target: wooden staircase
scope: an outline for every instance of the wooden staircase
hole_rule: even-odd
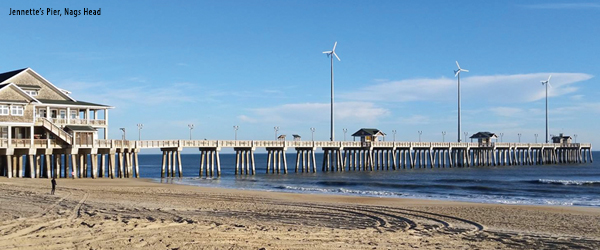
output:
[[[61,128],[56,125],[46,118],[41,118],[42,122],[42,126],[69,145],[72,145],[73,141],[73,136],[68,133]]]

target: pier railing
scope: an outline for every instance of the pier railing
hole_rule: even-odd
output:
[[[77,141],[72,145],[67,145],[61,141],[53,139],[32,139],[11,139],[0,139],[0,148],[6,148],[10,147],[19,148],[58,148],[66,147],[89,148],[196,148],[412,148],[487,148],[491,147],[502,148],[591,148],[591,143],[513,143],[505,142],[482,143],[452,142],[392,142],[388,141],[372,142],[348,141],[278,141],[258,140],[254,141],[248,140],[143,140],[139,141],[129,140],[111,140],[99,139],[91,141]]]

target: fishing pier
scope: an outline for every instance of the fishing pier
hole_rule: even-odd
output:
[[[360,141],[302,141],[297,134],[293,141],[286,141],[283,135],[277,140],[125,140],[125,128],[121,128],[124,140],[111,140],[107,138],[109,126],[108,113],[112,106],[82,101],[73,98],[70,91],[59,88],[29,67],[0,74],[0,176],[38,178],[138,178],[140,174],[138,154],[142,149],[160,149],[162,153],[161,177],[183,177],[182,169],[181,152],[184,148],[197,148],[200,153],[199,176],[221,176],[220,152],[225,148],[232,149],[235,154],[235,175],[256,175],[255,152],[265,150],[267,154],[266,174],[288,174],[288,160],[285,152],[293,148],[296,152],[294,173],[317,172],[316,152],[320,149],[324,155],[320,166],[322,172],[393,170],[415,168],[430,168],[548,164],[568,164],[592,161],[591,144],[571,143],[570,137],[561,135],[552,139],[554,143],[505,143],[491,142],[498,137],[491,132],[480,132],[470,137],[479,141],[475,143],[431,142],[381,142],[378,137],[385,139],[385,134],[377,129],[361,129],[351,136],[360,137]]]
[[[138,158],[138,153],[144,149],[160,149],[162,153],[161,177],[183,177],[182,169],[181,152],[184,148],[195,148],[199,150],[200,163],[198,171],[198,176],[221,176],[220,152],[225,148],[231,148],[235,154],[235,173],[241,175],[256,175],[255,153],[257,149],[264,149],[268,155],[267,162],[257,164],[266,164],[266,174],[288,174],[287,150],[295,150],[294,173],[317,172],[318,167],[315,154],[319,149],[324,153],[320,168],[322,172],[345,171],[375,171],[420,168],[442,168],[517,165],[571,164],[592,162],[592,145],[584,143],[514,143],[401,142],[378,141],[374,142],[346,141],[258,141],[236,140],[95,140],[89,143],[76,143],[69,145],[53,139],[9,140],[0,140],[0,174],[7,177],[50,178],[138,178],[140,172]]]

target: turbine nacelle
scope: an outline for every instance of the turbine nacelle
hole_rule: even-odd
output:
[[[542,85],[548,84],[551,88],[553,86],[550,84],[551,74],[548,79],[544,81],[541,81]]]
[[[458,68],[458,69],[454,71],[455,75],[456,78],[460,73],[464,71],[464,72],[468,72],[470,71],[466,69],[462,69],[457,61],[456,60],[456,64]]]
[[[337,61],[341,61],[337,54],[335,53],[335,49],[337,45],[337,40],[334,44],[333,49],[330,51],[325,51],[322,53],[327,54],[328,57],[333,55],[334,56],[339,60]]]

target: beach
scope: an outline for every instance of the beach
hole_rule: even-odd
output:
[[[191,186],[152,182],[146,179],[59,179],[55,196],[50,194],[50,179],[11,179],[1,178],[0,183],[0,249],[116,249],[133,248],[156,249],[414,249],[562,249],[600,249],[600,209],[596,207],[508,205],[429,200],[270,192]]]

